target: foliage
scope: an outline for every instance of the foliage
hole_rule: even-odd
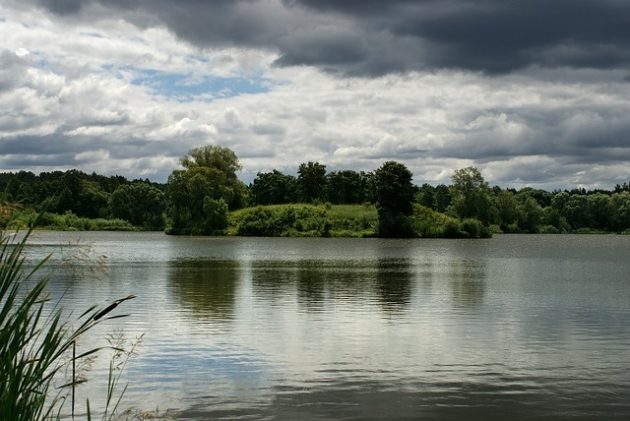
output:
[[[408,217],[413,212],[412,205],[415,192],[412,182],[412,175],[405,165],[392,161],[388,161],[375,171],[374,177],[375,195],[375,200],[378,213],[379,221],[377,233],[379,237],[411,237],[415,236],[410,222]]]
[[[6,173],[0,173],[0,190],[5,203],[19,204],[23,208],[34,213],[45,211],[60,215],[70,213],[80,218],[99,219],[99,222],[82,225],[91,225],[91,228],[64,225],[56,228],[61,229],[97,229],[105,220],[121,218],[126,220],[125,226],[120,225],[120,229],[126,229],[131,224],[144,228],[161,228],[164,224],[159,222],[163,205],[157,205],[153,208],[155,213],[160,212],[160,217],[154,217],[150,224],[138,223],[132,216],[135,212],[130,209],[127,213],[122,208],[126,206],[130,208],[138,207],[142,200],[134,196],[125,198],[128,200],[112,200],[113,193],[120,188],[126,186],[135,186],[139,184],[150,188],[153,193],[159,196],[158,190],[161,194],[164,186],[147,180],[138,180],[130,181],[120,176],[113,176],[109,177],[93,174],[89,175],[77,170],[45,172],[36,175],[30,172]],[[113,229],[118,229],[115,223],[106,225]]]
[[[431,185],[426,183],[421,186],[416,195],[416,199],[415,201],[421,205],[431,209],[435,210],[437,205],[436,199],[436,195],[435,191]]]
[[[544,212],[542,208],[535,199],[526,192],[521,192],[516,196],[517,206],[517,226],[521,232],[535,233],[538,231],[538,227],[543,220]]]
[[[494,219],[495,224],[499,225],[501,230],[505,232],[509,232],[509,227],[515,225],[518,217],[519,217],[518,204],[511,191],[506,190],[497,192],[494,197],[494,204],[496,209],[495,220]]]
[[[65,402],[66,394],[73,385],[75,380],[63,381],[63,370],[67,365],[97,352],[97,347],[72,358],[68,358],[68,354],[76,340],[97,325],[111,318],[121,316],[107,316],[119,303],[135,297],[130,296],[117,301],[102,309],[93,306],[78,317],[76,329],[64,317],[59,307],[48,309],[44,291],[48,281],[47,277],[38,275],[47,258],[30,270],[25,269],[23,255],[28,233],[20,240],[13,242],[4,230],[0,235],[0,420],[34,420],[58,417]],[[113,396],[114,389],[108,391],[108,396]],[[55,384],[65,384],[60,388],[55,388]]]
[[[320,236],[343,237],[371,237],[375,235],[375,228],[377,224],[377,213],[374,205],[307,205],[287,204],[283,205],[270,205],[244,209],[232,212],[229,217],[229,223],[228,234],[234,235],[279,236]]]
[[[298,171],[297,185],[300,193],[301,200],[307,203],[313,203],[317,201],[322,201],[324,197],[324,190],[326,182],[326,166],[317,162],[310,162],[300,164]]]
[[[348,170],[342,171],[334,171],[326,175],[325,198],[333,204],[357,204],[366,202],[370,199],[369,188],[369,177],[366,173]]]
[[[125,220],[119,219],[89,218],[79,217],[70,211],[68,211],[62,215],[46,212],[39,214],[32,209],[25,209],[14,214],[11,220],[6,222],[4,226],[13,229],[43,228],[49,230],[74,231],[133,231],[138,229]]]
[[[326,173],[326,166],[317,162],[302,163],[297,170],[298,178],[276,170],[258,174],[249,187],[237,179],[237,172],[241,167],[233,151],[218,145],[192,149],[181,161],[183,168],[172,172],[167,186],[144,180],[129,181],[123,177],[86,174],[78,170],[43,172],[37,175],[30,172],[0,173],[0,223],[6,225],[9,214],[16,213],[14,227],[30,227],[39,211],[46,210],[38,225],[49,229],[98,230],[160,229],[164,224],[164,212],[168,223],[167,232],[182,234],[222,234],[231,218],[223,205],[231,212],[248,205],[330,202],[334,205],[375,204],[380,223],[375,225],[372,216],[365,217],[360,207],[348,208],[359,213],[357,217],[334,217],[335,207],[327,213],[333,235],[402,237],[425,236],[463,236],[463,220],[476,219],[491,231],[508,233],[623,232],[630,230],[630,189],[627,183],[617,185],[613,191],[577,189],[551,192],[529,187],[519,189],[494,187],[490,188],[479,170],[473,166],[454,171],[451,186],[424,184],[418,188],[411,183],[411,174],[403,164],[389,161],[375,172],[343,170]],[[448,213],[452,219],[436,218],[436,227],[428,228],[426,218],[419,228],[417,217],[411,222],[412,202],[439,213]],[[467,222],[466,226],[475,232],[474,226]]]
[[[164,193],[160,190],[144,182],[138,182],[119,186],[111,195],[109,204],[111,211],[112,217],[123,219],[136,226],[146,229],[160,230],[164,228],[164,219],[163,212],[166,203]]]
[[[329,235],[329,224],[326,217],[326,208],[321,206],[307,205],[273,205],[269,206],[259,206],[241,211],[237,218],[235,230],[236,235],[253,236],[273,236],[324,237]]]
[[[280,204],[290,203],[294,203],[298,200],[297,189],[297,181],[295,177],[284,174],[276,169],[271,172],[263,173],[258,173],[250,187],[250,205],[257,205]]]
[[[491,233],[488,227],[484,226],[480,221],[472,218],[468,218],[460,222],[459,220],[453,217],[433,210],[428,207],[416,204],[411,218],[411,223],[415,232],[419,237],[430,238],[486,238],[491,237]]]
[[[375,206],[367,203],[360,205],[332,205],[326,212],[330,228],[330,236],[335,237],[374,237],[378,222],[378,216]]]
[[[244,204],[244,185],[236,178],[236,171],[241,168],[235,154],[227,148],[216,146],[208,146],[194,149],[181,160],[184,170],[175,170],[169,177],[166,195],[168,204],[167,213],[170,223],[168,233],[179,234],[215,234],[227,227],[227,211],[223,205],[231,209]]]
[[[454,212],[460,219],[471,218],[475,218],[487,224],[491,221],[491,204],[489,188],[483,177],[477,168],[473,167],[468,167],[454,171],[452,178],[452,207]]]
[[[185,156],[181,159],[181,163],[184,168],[188,170],[196,168],[212,168],[223,174],[229,182],[233,182],[237,180],[236,172],[240,170],[241,166],[235,153],[228,148],[215,145],[194,148]]]

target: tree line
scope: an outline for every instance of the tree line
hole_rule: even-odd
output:
[[[144,229],[165,229],[172,234],[204,234],[221,233],[227,225],[229,212],[251,206],[295,203],[372,204],[376,206],[379,221],[375,234],[384,237],[409,237],[415,235],[408,218],[420,207],[476,224],[492,232],[523,233],[551,233],[596,231],[619,232],[630,230],[630,187],[627,182],[610,191],[577,189],[551,192],[533,188],[514,189],[489,186],[478,169],[471,167],[456,170],[451,177],[451,185],[413,185],[411,172],[401,163],[389,161],[371,172],[349,170],[327,171],[326,166],[318,162],[307,162],[299,164],[296,177],[277,170],[259,173],[248,186],[236,177],[241,168],[237,155],[229,149],[217,145],[192,149],[181,161],[182,168],[173,171],[165,185],[146,180],[129,180],[120,176],[109,177],[73,170],[34,174],[26,171],[0,174],[0,188],[2,202],[59,214],[69,213],[88,218],[119,218]]]
[[[166,185],[152,182],[147,179],[128,180],[121,176],[104,176],[93,173],[89,174],[74,169],[66,171],[43,172],[37,175],[31,172],[23,171],[15,173],[0,173],[0,201],[7,206],[34,210],[38,213],[71,214],[85,218],[118,218],[124,220],[137,227],[149,230],[160,230],[165,228],[164,211],[166,206],[165,193]]]

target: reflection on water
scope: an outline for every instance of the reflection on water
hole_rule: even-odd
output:
[[[252,261],[250,269],[254,295],[258,300],[268,301],[267,305],[272,305],[276,301],[286,299],[294,294],[298,304],[304,311],[323,311],[326,305],[338,301],[342,304],[352,301],[356,302],[371,303],[375,300],[379,302],[382,310],[390,312],[403,311],[411,299],[413,274],[409,259],[382,258],[375,261],[360,260],[352,261],[301,260],[297,261]]]
[[[457,261],[452,263],[450,272],[449,281],[452,291],[453,301],[456,306],[467,307],[476,307],[482,305],[485,287],[485,279],[486,273],[485,262],[479,262],[467,260]]]
[[[65,307],[83,310],[92,304],[136,293],[129,318],[112,321],[131,335],[146,332],[144,345],[128,369],[129,389],[123,405],[151,409],[172,409],[177,416],[188,419],[314,419],[629,419],[630,407],[630,238],[609,236],[564,237],[554,236],[501,236],[485,241],[336,239],[176,238],[150,233],[82,233],[90,240],[92,256],[55,271],[51,287],[53,298],[61,297]],[[31,250],[33,257],[41,256],[74,239],[70,233],[39,233]],[[85,390],[104,390],[107,366],[95,366],[93,378]],[[106,277],[91,270],[104,265]]]
[[[195,260],[189,261],[174,262],[168,269],[168,277],[169,289],[184,309],[191,310],[197,316],[201,318],[208,318],[219,321],[228,321],[233,318],[234,304],[241,274],[239,261],[211,261]]]
[[[375,269],[376,279],[376,286],[375,291],[381,302],[384,311],[394,313],[403,311],[410,301],[412,293],[411,281],[413,274],[409,260],[405,258],[399,259],[390,259],[378,258]]]

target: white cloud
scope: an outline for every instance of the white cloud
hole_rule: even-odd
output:
[[[630,178],[626,168],[630,158],[627,116],[630,111],[630,85],[615,72],[565,69],[566,81],[555,72],[530,67],[521,73],[492,78],[460,71],[419,72],[373,78],[337,78],[310,67],[273,67],[277,54],[266,50],[231,48],[200,49],[181,41],[161,26],[142,29],[121,20],[102,20],[93,24],[65,22],[35,10],[0,9],[0,38],[4,39],[0,59],[0,143],[2,168],[42,170],[77,167],[90,171],[148,177],[163,181],[178,166],[178,158],[193,147],[214,142],[234,149],[243,162],[243,177],[249,182],[256,172],[277,168],[294,174],[300,161],[319,160],[332,169],[352,168],[372,171],[388,158],[405,162],[414,173],[416,182],[447,183],[454,169],[469,165],[479,166],[491,183],[563,187],[575,184],[609,187]],[[150,70],[188,77],[185,83],[194,84],[205,78],[252,78],[265,84],[268,92],[221,97],[209,92],[182,100],[133,81],[143,72]]]

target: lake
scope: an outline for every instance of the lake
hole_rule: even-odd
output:
[[[78,344],[81,350],[102,342],[106,333],[121,329],[129,340],[144,333],[137,355],[128,362],[123,381],[130,383],[121,407],[166,411],[176,418],[196,419],[630,419],[630,236],[568,235],[499,235],[487,240],[423,240],[173,237],[157,233],[35,232],[29,244],[29,262],[53,252],[50,294],[67,310],[79,314],[88,307],[133,294],[138,298],[120,305],[115,314],[130,313],[130,317],[108,321]],[[89,394],[92,407],[102,405],[107,376],[108,358],[101,358],[94,363],[87,384],[78,388],[80,408]]]

